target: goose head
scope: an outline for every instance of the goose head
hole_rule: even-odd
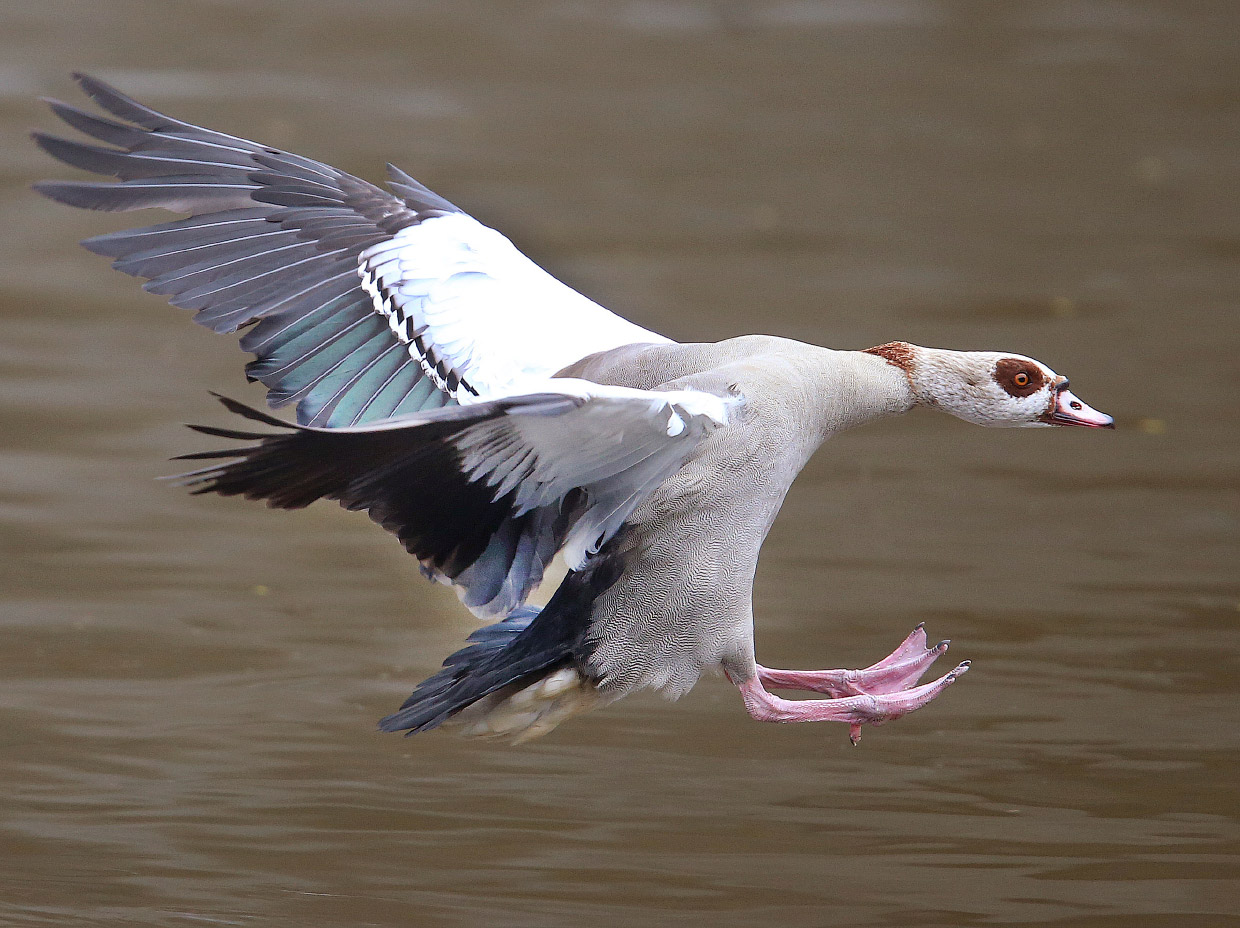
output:
[[[866,350],[903,370],[918,404],[935,407],[966,421],[989,427],[1023,427],[1078,426],[1093,428],[1114,428],[1113,418],[1090,407],[1070,392],[1068,378],[1058,374],[1045,364],[1027,356],[998,352],[945,350],[895,342]]]

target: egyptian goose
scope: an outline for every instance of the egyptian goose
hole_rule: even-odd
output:
[[[1114,426],[1068,391],[1068,380],[1036,360],[1012,353],[944,350],[896,342],[861,351],[839,351],[757,334],[706,344],[679,344],[608,312],[539,269],[504,238],[391,165],[387,191],[313,160],[172,119],[87,76],[75,76],[82,89],[114,119],[49,100],[59,118],[104,146],[35,133],[37,144],[59,160],[120,182],[47,181],[35,189],[65,205],[111,211],[162,207],[188,218],[87,239],[83,244],[219,333],[242,331],[241,346],[256,356],[245,372],[268,387],[272,407],[296,403],[297,425],[224,399],[227,408],[267,427],[261,431],[196,427],[209,434],[249,442],[225,451],[185,455],[212,462],[181,477],[195,491],[264,499],[273,507],[298,508],[325,497],[369,516],[397,535],[428,577],[453,586],[471,612],[496,622],[479,630],[380,727],[421,732],[451,721],[468,734],[527,738],[544,733],[571,715],[647,687],[677,698],[707,670],[722,669],[759,721],[845,721],[855,744],[862,726],[892,720],[928,703],[968,669],[968,661],[927,685],[918,682],[948,643],[930,646],[920,625],[886,658],[863,670],[788,671],[758,665],[753,644],[752,586],[760,548],[791,483],[821,443],[838,431],[927,405],[985,427]],[[570,571],[542,610],[525,604],[555,554],[563,553]],[[785,701],[767,688],[806,690],[827,698]]]

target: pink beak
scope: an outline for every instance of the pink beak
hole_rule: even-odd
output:
[[[1081,401],[1065,388],[1061,388],[1056,395],[1053,408],[1046,417],[1045,421],[1056,425],[1114,429],[1114,421],[1112,417],[1096,410]]]

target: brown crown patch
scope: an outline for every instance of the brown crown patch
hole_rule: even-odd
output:
[[[892,342],[866,349],[863,351],[883,358],[889,363],[901,369],[906,373],[911,373],[914,362],[914,353],[913,346],[905,342]]]
[[[1003,358],[996,363],[993,376],[997,383],[1011,396],[1021,398],[1029,396],[1037,392],[1046,385],[1045,373],[1035,364],[1026,360],[1014,358]]]

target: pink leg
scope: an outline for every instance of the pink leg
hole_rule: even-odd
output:
[[[815,692],[834,697],[841,697],[899,692],[915,685],[934,661],[947,650],[950,642],[945,640],[930,648],[926,647],[927,639],[923,624],[918,625],[892,653],[878,662],[862,670],[846,670],[842,669],[807,671],[780,670],[758,666],[758,680],[766,686]]]
[[[850,741],[855,745],[860,741],[862,724],[876,725],[899,718],[929,703],[970,668],[967,660],[940,678],[930,683],[894,693],[796,701],[782,699],[767,692],[755,676],[738,684],[749,714],[757,720],[775,722],[838,721],[850,723]]]

